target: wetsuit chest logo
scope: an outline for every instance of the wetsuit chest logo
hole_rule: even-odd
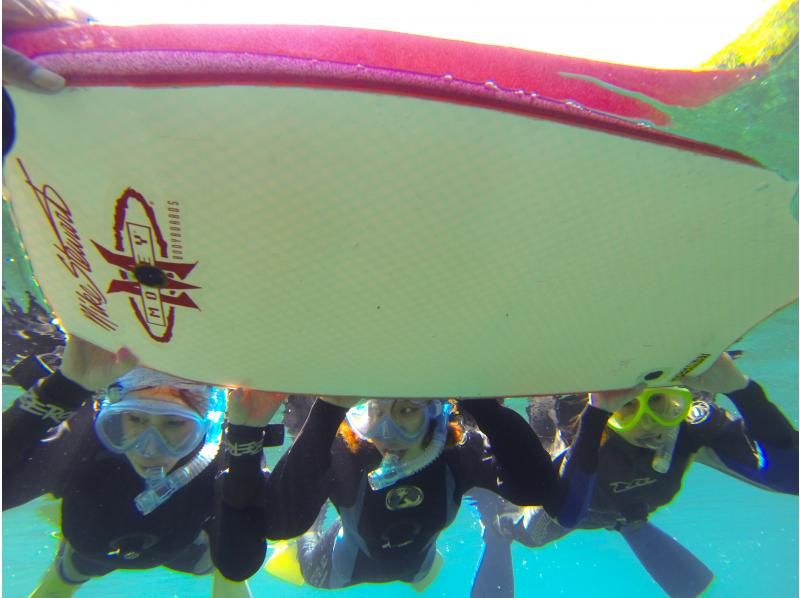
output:
[[[413,486],[398,486],[387,493],[385,500],[385,505],[388,510],[393,511],[416,507],[424,501],[424,493],[419,487]]]
[[[700,400],[696,400],[691,405],[690,411],[686,419],[690,424],[699,424],[705,421],[709,416],[711,412],[711,407],[707,402]]]

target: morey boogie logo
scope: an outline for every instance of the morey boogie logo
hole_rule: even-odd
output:
[[[200,309],[187,292],[201,287],[185,283],[186,279],[197,264],[169,261],[169,245],[173,247],[174,258],[183,258],[183,248],[180,229],[180,202],[168,201],[170,245],[159,227],[155,212],[144,196],[130,187],[117,200],[114,215],[115,246],[113,251],[93,241],[94,245],[108,263],[119,268],[119,279],[112,280],[106,293],[127,293],[135,315],[150,337],[159,342],[169,342],[172,337],[177,307]]]

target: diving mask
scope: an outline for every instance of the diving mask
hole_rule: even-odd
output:
[[[362,439],[397,447],[410,445],[421,439],[430,427],[430,422],[442,413],[442,402],[400,399],[369,399],[348,410],[346,417],[348,424]]]
[[[385,453],[379,466],[368,474],[368,482],[371,488],[376,491],[381,490],[396,483],[400,480],[411,476],[429,465],[440,456],[446,444],[448,432],[448,424],[452,410],[452,405],[448,402],[430,401],[439,405],[434,409],[428,409],[437,413],[434,419],[433,433],[430,441],[419,454],[409,459],[406,454],[389,451]]]
[[[616,431],[624,432],[633,429],[646,414],[656,423],[666,427],[674,427],[679,425],[689,413],[692,401],[692,393],[688,389],[679,387],[664,387],[660,388],[647,388],[632,401],[613,413],[607,424]]]
[[[188,406],[175,402],[127,395],[124,400],[114,403],[105,403],[101,408],[95,420],[95,431],[103,446],[112,452],[120,454],[133,451],[145,458],[160,456],[180,459],[187,455],[200,445],[208,431],[209,421]]]

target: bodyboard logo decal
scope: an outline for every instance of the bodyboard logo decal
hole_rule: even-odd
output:
[[[117,200],[114,215],[115,251],[111,251],[96,242],[91,241],[106,262],[119,268],[120,279],[111,280],[107,293],[127,293],[133,310],[138,320],[150,337],[159,342],[170,342],[175,322],[176,307],[200,309],[187,292],[201,288],[184,282],[197,264],[169,261],[168,244],[158,224],[155,213],[142,194],[129,186]],[[140,283],[136,276],[136,271],[144,266],[154,268],[164,275],[163,282],[154,287]]]
[[[78,287],[75,291],[80,311],[83,316],[104,330],[114,332],[119,327],[112,320],[106,308],[109,301],[91,277],[92,268],[75,224],[72,213],[67,202],[52,185],[45,183],[40,187],[33,183],[22,161],[16,159],[26,183],[30,187],[56,238],[55,244],[56,256],[73,278],[79,281]]]

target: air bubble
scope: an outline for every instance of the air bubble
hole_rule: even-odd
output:
[[[444,81],[448,83],[449,83],[453,82],[454,78],[454,76],[453,75],[448,73],[443,76]]]
[[[490,80],[484,83],[484,87],[490,90],[495,91],[499,91],[499,89],[498,85],[494,82]]]

